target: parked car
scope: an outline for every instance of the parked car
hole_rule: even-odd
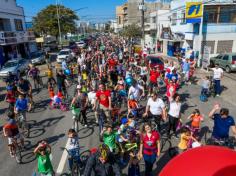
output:
[[[80,42],[76,42],[76,45],[80,48],[84,48],[86,45],[87,44],[83,41],[78,41]]]
[[[9,72],[10,72],[14,75],[21,74],[19,73],[24,73],[27,69],[29,62],[30,64],[29,60],[20,58],[15,58],[17,59],[10,60],[4,64],[4,65],[0,71],[0,76],[1,78],[5,78],[7,77]]]
[[[41,51],[37,52],[32,53],[31,58],[31,62],[33,65],[46,63],[45,53]]]
[[[213,67],[216,65],[214,64],[219,64],[219,68],[220,67],[226,70],[227,73],[229,73],[233,71],[236,71],[236,53],[226,53],[224,54],[220,54],[215,57],[210,58],[210,66]]]
[[[144,59],[146,59],[146,63],[148,67],[152,68],[158,66],[159,66],[160,71],[163,71],[164,69],[164,62],[162,57],[160,56],[153,55],[149,55]]]
[[[70,61],[71,61],[73,57],[72,54],[71,50],[69,49],[64,49],[60,51],[57,56],[57,62],[60,63],[65,59],[65,60],[69,62]]]

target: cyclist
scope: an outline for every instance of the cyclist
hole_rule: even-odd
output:
[[[79,139],[77,134],[75,130],[74,129],[70,129],[68,130],[69,146],[68,144],[67,149],[69,153],[70,157],[69,156],[68,161],[70,172],[72,169],[73,162],[72,158],[76,158],[74,159],[78,160],[78,164],[81,164],[81,162],[79,154]]]
[[[34,88],[37,89],[40,83],[40,77],[39,76],[40,72],[38,68],[33,65],[30,69],[28,73],[28,76],[32,78],[34,83]]]
[[[160,71],[156,69],[154,68],[156,67],[152,67],[151,71],[150,69],[149,84],[149,96],[151,95],[155,87],[156,89],[158,85],[157,83],[157,80],[160,76]]]
[[[69,86],[69,84],[67,80],[65,75],[64,75],[62,70],[59,70],[56,76],[58,89],[59,91],[63,91],[63,95],[65,95],[66,97],[67,93],[66,86]]]
[[[21,77],[20,76],[17,89],[18,93],[25,96],[26,98],[27,96],[31,99],[30,100],[31,105],[33,101],[32,92],[32,87],[29,81],[24,79]]]
[[[8,147],[10,154],[11,157],[14,157],[14,153],[12,144],[13,144],[14,139],[19,140],[20,140],[22,147],[24,147],[24,140],[21,135],[18,128],[17,124],[14,118],[15,116],[13,112],[9,112],[8,115],[8,120],[6,124],[4,125],[3,130],[4,136],[8,137]]]
[[[26,121],[26,111],[30,111],[31,109],[31,105],[28,100],[28,99],[23,96],[24,95],[19,95],[18,99],[17,99],[15,104],[15,108],[14,110],[16,114],[20,113],[22,114],[25,121]]]
[[[98,149],[98,151],[92,154],[91,155],[88,160],[86,164],[86,165],[83,176],[88,176],[94,175],[98,176],[121,176],[121,172],[119,166],[115,157],[114,154],[111,153],[108,146],[104,144],[101,144]]]
[[[167,116],[166,109],[166,107],[162,99],[157,96],[159,95],[155,92],[151,95],[153,96],[149,98],[147,103],[146,110],[144,116],[144,117],[148,117],[150,119],[154,118],[155,121],[158,126],[159,131],[160,129],[160,125],[161,119],[165,120]]]
[[[104,145],[105,143],[109,148],[111,152],[116,153],[118,148],[116,143],[116,139],[118,135],[117,131],[113,131],[112,125],[110,124],[106,124],[101,133],[101,136],[103,136]]]
[[[101,84],[99,85],[99,89],[96,93],[95,105],[94,105],[93,109],[96,110],[97,110],[98,107],[99,109],[100,110],[104,111],[106,117],[109,122],[111,122],[110,112],[112,108],[111,107],[111,93],[110,91],[105,89],[105,85],[103,84]]]
[[[236,136],[236,127],[235,122],[233,117],[229,115],[229,110],[226,108],[221,108],[219,104],[216,104],[210,112],[209,115],[210,118],[214,120],[214,124],[213,128],[212,137],[215,139],[225,139],[229,138],[229,129],[231,128],[234,135]],[[220,113],[216,113],[219,109],[220,111]]]
[[[139,85],[134,79],[131,87],[130,87],[128,92],[128,96],[129,98],[132,94],[133,95],[135,100],[139,100],[140,97],[145,96],[144,87],[140,85]]]
[[[15,103],[16,101],[16,97],[15,99],[16,95],[16,94],[14,90],[12,89],[14,89],[13,86],[8,85],[7,87],[7,91],[5,99],[5,101],[9,103],[9,110],[13,110],[14,108]]]

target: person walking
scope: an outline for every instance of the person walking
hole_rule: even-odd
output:
[[[220,96],[221,90],[221,80],[223,76],[223,69],[219,67],[219,64],[215,64],[215,68],[212,68],[213,72],[213,77],[215,85],[214,89],[215,89],[216,96]]]

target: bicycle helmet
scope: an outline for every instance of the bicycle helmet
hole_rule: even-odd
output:
[[[110,151],[109,147],[105,144],[101,144],[98,149],[99,153],[99,156],[104,159],[107,159],[108,157],[109,151]]]
[[[9,85],[6,87],[7,91],[13,90],[13,86],[11,85]]]
[[[128,118],[127,117],[123,117],[121,120],[121,124],[123,124],[123,125],[127,123],[128,123]]]

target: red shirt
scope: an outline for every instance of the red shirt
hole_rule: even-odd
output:
[[[108,63],[109,65],[109,69],[113,69],[117,64],[117,61],[113,59],[109,59]]]
[[[6,101],[9,103],[15,103],[16,101],[16,99],[14,93],[12,93],[8,92],[6,96]]]
[[[141,140],[143,143],[143,154],[150,155],[156,154],[157,152],[157,141],[160,140],[160,136],[158,132],[156,131],[152,131],[152,133],[150,137],[150,138],[146,135],[148,134],[144,134],[141,136]]]
[[[172,84],[168,84],[167,86],[167,90],[166,95],[167,97],[171,97],[176,93],[177,85],[175,84],[170,85]]]
[[[109,106],[109,98],[111,95],[110,91],[109,90],[101,91],[100,90],[96,92],[96,96],[98,99],[99,103],[108,108]]]
[[[151,70],[150,73],[150,79],[149,77],[150,81],[150,82],[155,83],[157,83],[157,79],[160,75],[161,74],[157,71],[155,71]]]

